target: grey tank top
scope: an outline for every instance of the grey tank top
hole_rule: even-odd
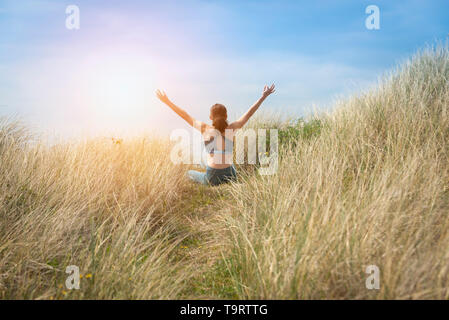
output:
[[[223,140],[221,135],[216,137],[212,137],[208,140],[204,140],[204,143],[206,151],[210,154],[232,154],[233,152],[233,140],[229,139],[225,137]],[[224,150],[217,150],[217,144],[222,149]],[[218,142],[218,144],[216,140],[219,140],[217,139],[222,139],[222,143]]]

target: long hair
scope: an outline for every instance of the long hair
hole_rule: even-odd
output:
[[[225,106],[217,103],[212,106],[210,112],[211,112],[211,116],[212,122],[213,127],[221,133],[224,134],[225,129],[228,127],[227,116],[227,110]]]

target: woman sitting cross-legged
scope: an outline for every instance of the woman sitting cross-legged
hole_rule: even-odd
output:
[[[190,179],[196,182],[204,184],[217,185],[227,182],[236,178],[236,172],[233,163],[233,139],[236,131],[244,126],[266,98],[275,91],[275,87],[273,83],[270,87],[265,86],[262,95],[250,109],[236,121],[229,124],[227,120],[227,110],[225,106],[221,104],[214,104],[210,110],[210,118],[212,121],[212,125],[210,125],[192,118],[187,112],[180,108],[170,101],[165,92],[158,90],[156,93],[159,99],[168,106],[192,126],[201,132],[207,153],[207,163],[206,172],[201,172],[193,170],[188,170],[188,175]]]

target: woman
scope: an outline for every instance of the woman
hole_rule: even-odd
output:
[[[190,125],[197,129],[201,132],[206,149],[208,151],[206,173],[192,170],[188,171],[188,175],[190,179],[196,182],[204,184],[217,185],[231,180],[236,177],[236,172],[233,163],[233,139],[236,131],[244,126],[266,98],[275,91],[275,87],[273,83],[270,87],[265,86],[262,95],[248,111],[236,121],[229,124],[227,120],[227,111],[225,106],[221,104],[216,104],[211,107],[210,112],[210,118],[212,121],[212,125],[206,124],[191,117],[188,113],[171,102],[164,91],[156,90],[157,97],[174,111]]]

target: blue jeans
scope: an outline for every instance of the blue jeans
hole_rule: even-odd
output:
[[[193,170],[189,170],[187,173],[188,176],[192,181],[206,185],[217,185],[228,182],[236,178],[236,173],[235,169],[232,164],[229,168],[219,169],[212,168],[208,166],[206,168],[206,172],[201,172]]]

